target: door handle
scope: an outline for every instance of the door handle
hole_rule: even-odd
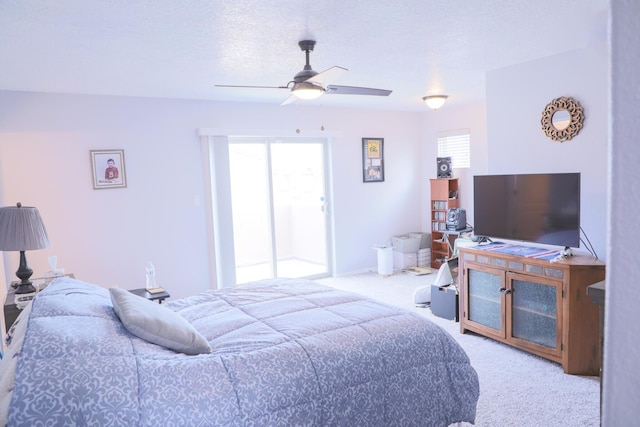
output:
[[[320,208],[322,213],[327,213],[328,209],[328,203],[323,195],[321,198],[320,196],[321,206]]]

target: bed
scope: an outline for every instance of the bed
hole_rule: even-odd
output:
[[[446,426],[461,421],[473,423],[479,391],[478,377],[466,354],[450,335],[426,319],[414,313],[302,279],[272,279],[200,294],[159,305],[136,296],[131,302],[126,291],[117,291],[132,305],[134,316],[148,309],[163,319],[166,328],[172,328],[176,315],[200,339],[198,351],[171,349],[148,340],[125,319],[122,301],[114,300],[115,291],[70,278],[60,278],[41,291],[17,321],[0,371],[1,401],[8,425],[197,426]]]

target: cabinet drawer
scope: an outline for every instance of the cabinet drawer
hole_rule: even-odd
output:
[[[494,256],[490,253],[484,254],[480,254],[465,252],[461,254],[465,263],[470,263],[482,266],[487,266],[496,267],[508,271],[522,273],[534,276],[559,280],[563,280],[566,273],[566,269],[554,264],[551,264],[547,261],[542,262],[533,260],[531,261],[521,259],[513,259],[503,256]]]

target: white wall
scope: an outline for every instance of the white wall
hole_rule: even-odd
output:
[[[581,172],[581,225],[600,259],[606,260],[606,245],[607,143],[609,101],[607,88],[608,74],[607,62],[608,50],[606,45],[595,45],[584,49],[493,71],[487,74],[488,173],[532,173]],[[548,103],[561,96],[573,97],[584,109],[584,126],[578,135],[571,140],[563,143],[554,142],[543,133],[540,121],[543,111]]]
[[[467,221],[473,225],[473,175],[487,174],[487,128],[486,105],[483,101],[470,104],[451,107],[445,104],[440,110],[424,112],[422,150],[421,157],[423,166],[420,172],[420,178],[422,185],[422,229],[427,231],[431,229],[430,200],[430,187],[429,180],[437,177],[436,159],[437,155],[437,139],[440,132],[464,129],[468,129],[470,133],[471,157],[471,167],[467,169],[454,169],[453,177],[459,179],[459,207],[466,209]]]
[[[376,267],[376,254],[372,246],[389,240],[392,235],[420,229],[420,183],[415,178],[419,172],[420,114],[361,110],[334,110],[309,107],[227,104],[199,101],[9,92],[1,92],[0,97],[0,190],[2,206],[18,202],[39,207],[52,241],[52,248],[26,254],[35,276],[42,275],[48,270],[47,255],[58,255],[59,265],[83,280],[127,289],[144,286],[144,264],[150,259],[156,266],[158,282],[177,298],[209,288],[202,160],[197,128],[274,129],[289,131],[292,137],[298,127],[302,134],[319,131],[320,125],[341,136],[332,140],[331,152],[333,169],[333,210],[335,217],[335,266],[337,274]],[[124,189],[92,190],[89,149],[124,149],[128,187]],[[361,137],[381,137],[385,139],[385,182],[363,184]],[[7,277],[10,281],[18,263],[16,254],[5,254]]]
[[[640,59],[636,53],[640,48],[640,5],[636,0],[612,1],[611,46],[611,132],[609,136],[610,174],[608,206],[610,206],[608,226],[608,260],[605,309],[604,404],[603,426],[637,425],[640,418],[640,370],[638,363],[640,356],[640,344],[638,322],[638,303],[640,299],[640,287],[637,280],[638,266],[637,243],[640,237],[634,222],[640,215],[640,193],[635,185],[640,185],[640,151],[638,145],[640,138],[640,123],[638,119],[640,110]]]
[[[52,244],[51,248],[26,253],[35,277],[48,271],[47,255],[58,254],[58,265],[75,274],[77,278],[108,286],[118,286],[128,289],[144,286],[144,265],[149,259],[155,263],[159,283],[178,295],[184,293],[195,283],[202,287],[201,278],[207,275],[203,209],[194,205],[194,198],[202,199],[202,175],[199,162],[200,150],[194,127],[186,119],[190,116],[202,116],[197,103],[166,102],[143,99],[33,94],[4,92],[0,106],[0,158],[4,205],[20,202],[38,207],[45,222]],[[89,149],[124,149],[128,188],[92,190]],[[9,277],[17,264],[16,254],[7,254],[9,259],[6,270]]]
[[[333,210],[335,217],[334,230],[336,238],[335,263],[337,273],[346,273],[377,266],[377,253],[372,249],[374,245],[387,243],[392,236],[409,232],[421,231],[420,183],[416,178],[423,166],[418,155],[420,144],[420,113],[378,112],[353,110],[336,112],[344,118],[345,125],[341,127],[343,136],[332,141],[333,179],[334,183]],[[384,137],[384,156],[385,182],[362,183],[362,137]]]

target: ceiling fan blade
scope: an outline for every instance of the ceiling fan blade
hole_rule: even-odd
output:
[[[392,90],[381,89],[361,87],[345,86],[331,85],[326,87],[326,94],[333,94],[356,95],[364,95],[383,96],[387,96],[391,94]]]
[[[279,105],[283,106],[289,104],[297,100],[297,98],[295,95],[291,94],[284,102]]]
[[[324,87],[337,79],[348,70],[345,68],[338,66],[334,66],[311,77],[304,81],[314,83],[320,85]]]
[[[291,89],[287,86],[267,86],[237,85],[217,85],[216,83],[215,87],[239,88],[249,88],[270,89]]]

